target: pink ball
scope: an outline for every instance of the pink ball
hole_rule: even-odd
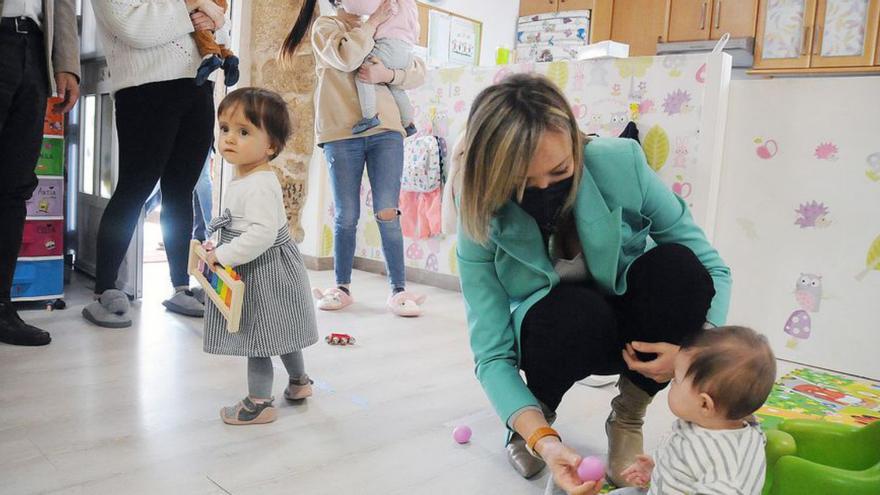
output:
[[[453,437],[456,442],[460,444],[468,443],[470,439],[472,434],[472,430],[468,426],[462,425],[454,428],[453,433]]]
[[[583,481],[597,481],[603,478],[605,471],[605,466],[603,462],[600,458],[593,456],[589,456],[582,460],[577,470],[579,478]]]

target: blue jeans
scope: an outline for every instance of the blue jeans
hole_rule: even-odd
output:
[[[378,213],[386,209],[398,210],[403,162],[403,137],[399,132],[389,131],[380,134],[325,143],[323,149],[329,166],[331,186],[333,191],[335,205],[334,226],[334,250],[336,283],[342,285],[350,283],[356,240],[356,233],[360,212],[360,190],[365,164],[372,190],[373,208],[379,228],[386,265],[392,289],[405,287],[405,276],[403,238],[398,214],[393,220],[380,220]]]
[[[209,151],[204,165],[193,192],[193,205],[194,217],[193,238],[203,242],[206,237],[206,225],[209,224],[212,218],[212,184],[210,172],[210,166],[212,153]]]

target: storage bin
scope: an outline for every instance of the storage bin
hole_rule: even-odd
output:
[[[22,243],[19,256],[22,257],[61,256],[63,253],[63,238],[64,232],[62,220],[30,220],[25,223],[23,234]]]
[[[63,216],[63,179],[59,178],[48,178],[40,177],[38,185],[32,196],[27,202],[27,213],[28,217]]]
[[[63,258],[43,260],[19,260],[13,277],[11,292],[12,299],[32,299],[60,297],[63,293]]]

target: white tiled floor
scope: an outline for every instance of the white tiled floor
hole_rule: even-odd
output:
[[[79,314],[90,293],[80,278],[69,288],[65,312],[24,311],[23,318],[52,332],[54,342],[47,348],[0,347],[0,494],[52,493],[218,493],[515,494],[542,493],[547,474],[529,482],[518,477],[507,463],[503,447],[504,431],[473,375],[461,294],[428,287],[411,287],[429,295],[425,317],[413,320],[394,318],[384,308],[387,286],[380,275],[355,273],[356,304],[343,313],[319,313],[320,333],[341,332],[357,336],[358,346],[342,348],[319,343],[305,351],[307,368],[316,382],[316,395],[300,406],[275,400],[280,407],[279,421],[265,426],[227,427],[218,419],[218,409],[246,395],[245,359],[213,356],[201,352],[201,320],[167,314],[160,304],[168,278],[165,264],[147,264],[146,298],[135,305],[133,328],[119,330],[99,329],[84,322]],[[583,454],[601,454],[605,450],[603,426],[613,388],[593,389],[578,385],[567,395],[559,411],[558,430]],[[652,448],[673,420],[662,394],[651,408],[646,426],[647,447]],[[466,423],[475,431],[470,445],[460,446],[451,441],[452,426]],[[331,272],[315,272],[311,276],[313,285],[323,287],[331,283]],[[276,397],[280,398],[285,382],[283,367],[276,359]]]

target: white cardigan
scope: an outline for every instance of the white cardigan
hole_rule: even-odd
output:
[[[113,93],[124,88],[155,82],[186,78],[194,78],[201,61],[195,42],[191,34],[194,30],[184,0],[91,0],[99,26],[99,30],[109,66]]]

